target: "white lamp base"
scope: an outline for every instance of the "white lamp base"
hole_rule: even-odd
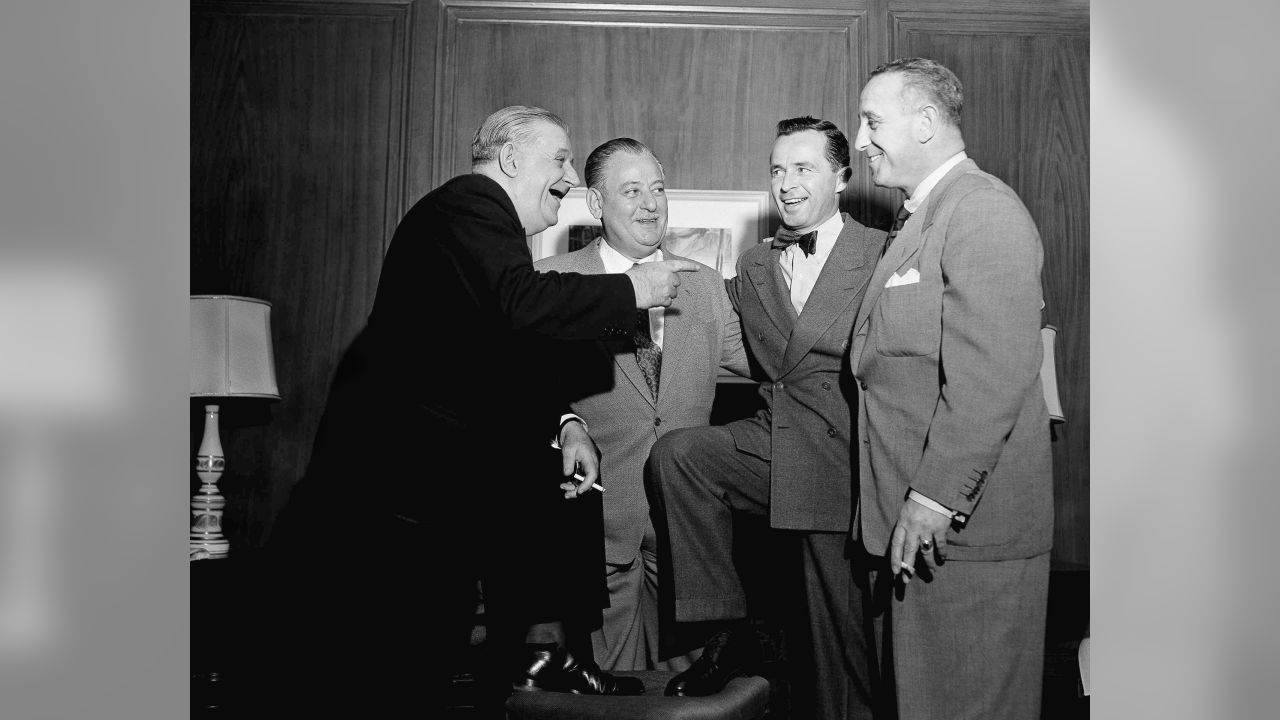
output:
[[[219,433],[219,410],[216,404],[205,405],[205,421],[203,438],[196,457],[196,472],[202,483],[190,504],[193,523],[190,530],[189,550],[191,560],[224,557],[229,553],[229,544],[222,532],[221,522],[226,502],[216,486],[223,473],[225,464]]]

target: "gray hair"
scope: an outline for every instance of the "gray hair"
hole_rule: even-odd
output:
[[[568,135],[569,129],[565,122],[556,114],[542,108],[531,106],[515,105],[502,108],[488,116],[477,130],[471,146],[473,167],[496,158],[501,147],[509,142],[518,145],[525,145],[534,139],[536,123],[549,122],[561,127]]]
[[[961,114],[963,103],[963,92],[961,82],[952,71],[936,61],[924,58],[900,58],[880,65],[871,72],[870,77],[885,73],[900,73],[904,79],[904,90],[911,90],[939,107],[947,121],[959,128],[961,123]]]

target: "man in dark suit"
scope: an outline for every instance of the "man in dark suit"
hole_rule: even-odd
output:
[[[862,593],[855,586],[848,545],[856,475],[851,459],[854,389],[845,364],[852,324],[883,243],[884,232],[866,228],[838,209],[850,173],[848,140],[833,123],[806,117],[781,121],[770,157],[771,192],[784,226],[775,238],[743,253],[729,289],[750,355],[764,379],[759,390],[766,406],[757,416],[728,424],[672,432],[657,442],[650,456],[649,488],[655,526],[670,553],[676,621],[708,623],[716,631],[700,659],[667,688],[671,694],[705,694],[716,691],[731,673],[741,671],[750,651],[740,628],[731,627],[747,616],[746,598],[731,558],[733,513],[768,514],[772,528],[799,531],[802,537],[811,663],[795,699],[814,703],[802,716],[820,718],[868,717],[872,701],[867,662],[873,654],[862,634]]]
[[[562,500],[559,454],[549,448],[560,400],[523,370],[529,350],[552,340],[630,337],[637,309],[667,305],[677,293],[678,272],[697,269],[690,261],[657,262],[611,277],[535,272],[525,238],[555,224],[562,196],[578,182],[567,128],[557,116],[539,108],[513,105],[486,118],[473,139],[473,173],[453,178],[420,200],[403,218],[388,248],[368,325],[346,353],[336,373],[305,477],[296,487],[271,539],[285,611],[281,658],[271,682],[294,715],[311,708],[439,714],[447,702],[450,678],[467,651],[481,580],[492,646],[529,644],[517,687],[606,694],[629,690],[591,664],[589,643],[570,648],[576,621],[582,638],[604,601],[600,564],[599,509]],[[498,673],[493,683],[510,691],[512,678]]]
[[[857,317],[850,364],[860,384],[858,447],[862,478],[858,531],[868,551],[888,558],[870,574],[880,585],[897,574],[899,583],[886,611],[899,718],[906,720],[946,717],[1027,719],[1039,717],[1049,562],[1053,522],[1049,422],[1041,382],[1042,245],[1033,221],[1014,191],[966,157],[960,123],[962,88],[954,73],[933,60],[909,58],[878,66],[861,92],[861,122],[855,146],[866,155],[876,185],[901,189],[907,198]]]
[[[656,542],[643,483],[643,467],[655,440],[674,429],[708,424],[715,395],[717,375],[722,366],[745,376],[747,363],[737,317],[730,304],[720,272],[701,264],[698,271],[683,275],[679,296],[666,308],[653,308],[638,319],[638,339],[592,341],[576,348],[577,354],[566,358],[562,382],[572,402],[571,409],[584,422],[570,422],[563,428],[565,464],[585,468],[580,492],[591,493],[595,464],[607,492],[601,498],[604,508],[605,566],[610,601],[601,628],[591,633],[596,660],[607,670],[686,669],[690,661],[686,656],[659,657]],[[635,264],[680,258],[662,245],[668,221],[663,167],[648,147],[630,138],[615,138],[594,149],[584,165],[588,210],[603,223],[600,238],[573,253],[548,257],[534,264],[538,270],[595,274],[624,272]],[[580,486],[570,485],[566,490],[577,496]]]

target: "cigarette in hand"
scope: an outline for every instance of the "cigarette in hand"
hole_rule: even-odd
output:
[[[900,568],[909,576],[913,575],[914,571],[912,566],[905,562],[900,562]]]
[[[586,479],[581,473],[575,471],[573,477],[580,482]],[[592,484],[591,488],[596,489],[602,493],[606,490],[597,482]]]

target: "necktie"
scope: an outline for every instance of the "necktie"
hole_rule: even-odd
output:
[[[662,349],[652,340],[649,310],[637,310],[634,337],[636,361],[655,400],[658,393],[661,369]],[[634,268],[640,263],[633,263]]]
[[[635,357],[640,370],[655,399],[658,393],[661,369],[662,349],[651,339],[649,310],[638,310],[636,315],[635,344]]]
[[[807,257],[816,251],[817,230],[802,234],[784,227],[779,227],[772,243],[772,248],[783,249],[797,242]]]
[[[887,237],[884,249],[887,250],[894,239],[912,213],[906,209],[905,204],[899,209],[894,223]]]

